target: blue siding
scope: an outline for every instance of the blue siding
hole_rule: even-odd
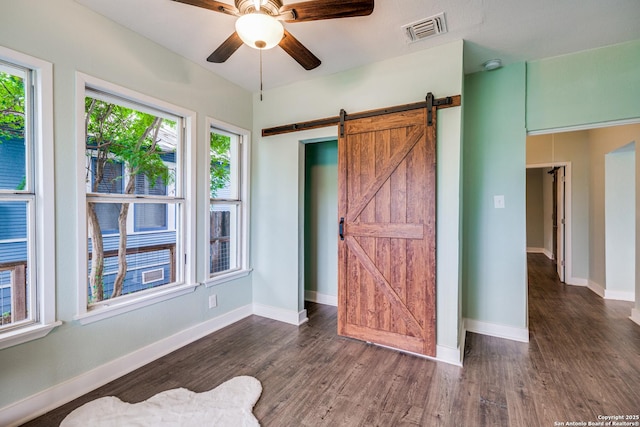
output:
[[[169,249],[158,251],[127,255],[128,270],[123,287],[123,295],[134,292],[159,286],[170,283],[170,266],[171,262]],[[127,245],[129,249],[146,247],[156,245],[177,243],[175,230],[155,233],[128,235]],[[104,292],[107,299],[113,291],[113,284],[118,268],[118,257],[109,257],[104,260]],[[163,269],[164,273],[164,279],[143,285],[142,273],[149,270],[156,270]],[[117,250],[119,242],[119,235],[104,236],[103,244],[105,251]],[[88,295],[92,294],[87,281]],[[90,271],[90,263],[87,269],[87,275]]]
[[[23,140],[19,139],[0,139],[0,189],[5,190],[17,190],[24,183],[25,175],[25,145]],[[25,202],[4,202],[0,204],[0,241],[11,239],[21,239],[26,238],[27,228],[27,211]],[[7,260],[0,256],[0,263]]]
[[[27,202],[0,202],[0,241],[12,239],[23,239],[27,237]]]
[[[27,202],[0,202],[0,263],[27,261]],[[0,190],[19,190],[24,189],[25,181],[25,144],[23,139],[0,139]],[[0,271],[0,316],[11,311],[11,271]]]
[[[17,190],[25,177],[25,145],[24,140],[18,139],[0,139],[0,189],[7,190]]]
[[[176,235],[175,231],[166,231],[164,232],[137,234],[130,234],[127,238],[127,248],[131,249],[134,248],[141,248],[154,245],[176,243]],[[119,235],[103,236],[103,248],[105,251],[116,250],[118,249],[119,239]],[[89,252],[91,252],[91,243],[89,240]]]
[[[0,263],[8,262],[25,261],[27,258],[27,244],[26,239],[25,241],[9,242],[0,242]]]
[[[0,202],[0,263],[21,260],[26,260],[26,244],[2,243],[2,240],[27,239],[27,202]],[[17,190],[23,184],[25,177],[25,144],[23,139],[0,139],[0,189],[7,190]]]

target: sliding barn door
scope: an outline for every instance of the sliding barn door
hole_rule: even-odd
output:
[[[436,179],[436,132],[435,113],[432,125],[426,126],[426,108],[344,122],[344,135],[339,138],[339,216],[341,237],[339,241],[338,332],[341,335],[435,357],[436,339],[435,259]]]

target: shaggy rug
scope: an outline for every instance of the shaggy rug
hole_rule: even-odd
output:
[[[227,381],[214,389],[203,393],[195,393],[183,388],[169,390],[157,394],[145,401],[134,404],[126,403],[113,396],[103,397],[87,403],[71,412],[61,423],[60,427],[114,426],[173,426],[177,427],[192,426],[260,426],[251,409],[260,397],[262,390],[261,382],[251,376],[239,376]]]

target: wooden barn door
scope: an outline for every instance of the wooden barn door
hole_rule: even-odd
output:
[[[435,357],[436,346],[435,251],[436,187],[436,132],[435,113],[431,125],[427,127],[427,109],[421,109],[344,121],[344,135],[340,137],[338,152],[340,238],[339,242],[338,333],[345,336]]]

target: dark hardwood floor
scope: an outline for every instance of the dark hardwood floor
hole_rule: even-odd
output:
[[[309,322],[299,328],[255,316],[250,317],[189,345],[30,422],[26,426],[55,426],[75,407],[98,397],[114,395],[128,402],[138,402],[164,390],[183,387],[199,392],[208,390],[237,375],[251,375],[262,381],[263,393],[253,411],[263,426],[553,426],[569,422],[597,422],[599,416],[640,414],[640,326],[627,319],[633,304],[602,299],[586,288],[569,286],[558,282],[551,263],[542,255],[529,255],[529,300],[530,340],[529,344],[467,333],[464,368],[424,359],[336,336],[336,307],[308,304]]]

